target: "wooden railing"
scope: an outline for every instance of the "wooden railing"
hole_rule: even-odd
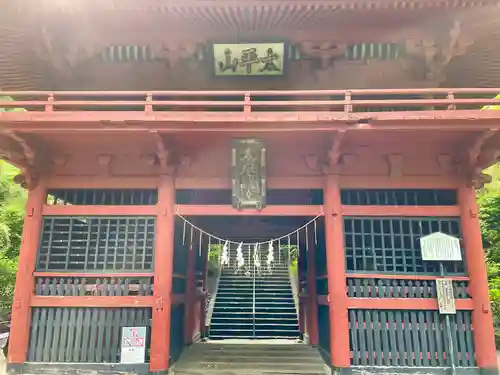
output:
[[[14,109],[24,109],[30,112],[121,111],[144,112],[148,113],[165,111],[170,112],[241,112],[245,114],[257,112],[333,112],[345,114],[373,112],[399,111],[473,110],[492,109],[484,106],[500,106],[500,99],[494,98],[500,92],[500,88],[491,88],[485,89],[473,88],[467,89],[454,89],[344,90],[263,91],[138,91],[72,91],[50,92],[33,91],[17,92],[0,92],[0,112],[10,112]],[[13,100],[6,100],[7,96]]]

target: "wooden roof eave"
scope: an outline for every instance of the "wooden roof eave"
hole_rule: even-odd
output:
[[[132,0],[112,0],[106,1],[96,0],[51,2],[40,7],[40,2],[36,0],[19,0],[12,5],[13,9],[25,12],[40,12],[40,10],[47,12],[76,13],[92,10],[113,11],[141,11],[164,12],[176,12],[181,15],[191,11],[194,15],[199,10],[211,8],[223,10],[228,9],[236,10],[246,8],[262,7],[266,9],[275,8],[285,9],[291,7],[313,8],[317,7],[354,10],[387,9],[418,9],[439,7],[452,9],[469,8],[476,8],[491,5],[498,4],[498,0],[480,0],[476,1],[462,0],[455,1],[445,0],[224,0],[185,0],[180,4],[178,0],[148,0],[144,1]]]
[[[461,110],[457,111],[430,111],[400,112],[383,112],[344,114],[340,112],[267,112],[245,114],[238,112],[219,113],[209,112],[166,112],[150,114],[143,112],[64,112],[49,113],[37,112],[0,113],[0,123],[4,131],[15,131],[20,133],[115,132],[121,133],[158,131],[167,132],[244,132],[248,131],[265,132],[277,132],[330,131],[344,129],[357,131],[370,130],[454,130],[477,131],[497,128],[500,120],[500,111]]]

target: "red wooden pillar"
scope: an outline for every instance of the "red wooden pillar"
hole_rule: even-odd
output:
[[[153,307],[152,322],[152,330],[150,358],[150,371],[153,373],[162,373],[166,374],[169,366],[170,340],[170,332],[172,297],[172,281],[174,249],[174,226],[175,204],[175,196],[174,177],[167,175],[163,175],[160,179],[158,190],[158,198],[156,224],[155,261],[154,292],[156,303]]]
[[[12,313],[9,343],[8,360],[9,365],[18,365],[23,364],[26,360],[29,340],[31,316],[30,301],[33,294],[34,286],[33,273],[35,269],[38,248],[42,226],[42,210],[46,200],[46,188],[42,179],[35,188],[29,191],[24,222],[16,281]]]
[[[196,303],[196,264],[195,249],[197,249],[196,241],[194,240],[189,244],[187,262],[186,285],[186,298],[185,313],[184,336],[184,340],[185,344],[191,344],[193,340],[194,330],[194,319],[195,315],[194,311]]]
[[[346,368],[350,366],[349,332],[348,325],[347,297],[345,269],[345,251],[344,246],[343,223],[341,208],[340,190],[337,175],[326,175],[324,195],[325,234],[326,246],[328,281],[328,299],[330,318],[330,330],[331,364],[337,368]]]
[[[307,305],[307,321],[309,340],[310,345],[318,345],[318,323],[317,300],[316,281],[315,258],[315,244],[310,238],[306,238],[306,241],[308,241],[307,248],[307,292],[308,296]]]
[[[495,344],[492,314],[489,299],[487,274],[478,215],[475,190],[464,185],[458,189],[458,197],[461,210],[461,221],[463,241],[465,251],[467,270],[470,278],[469,287],[469,292],[473,300],[472,322],[474,334],[474,341],[477,365],[482,370],[491,371],[496,373],[498,368]]]
[[[206,310],[207,299],[208,277],[208,259],[209,247],[207,244],[203,244],[202,253],[202,274],[201,278],[202,280],[202,292],[200,299],[201,303],[200,320],[200,331],[201,337],[206,336]]]
[[[299,313],[298,320],[299,332],[304,335],[308,334],[307,330],[306,319],[308,313],[307,308],[307,301],[305,295],[307,291],[303,290],[304,289],[303,280],[304,279],[302,271],[302,263],[303,261],[300,255],[300,249],[299,247],[297,257],[297,277],[298,283],[297,288],[298,288],[297,292],[299,304]]]

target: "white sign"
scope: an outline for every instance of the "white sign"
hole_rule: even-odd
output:
[[[130,364],[145,363],[146,345],[146,327],[122,327],[121,354],[121,363]]]
[[[436,285],[438,305],[440,314],[456,314],[456,308],[454,295],[453,290],[452,279],[444,278],[436,279]]]
[[[462,257],[460,245],[460,240],[457,238],[440,232],[436,232],[420,238],[421,251],[422,259],[425,261],[458,261],[462,260]]]

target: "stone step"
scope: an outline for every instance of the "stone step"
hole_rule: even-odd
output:
[[[247,318],[236,317],[232,316],[228,317],[212,317],[211,323],[233,324],[233,320],[235,324],[239,322],[244,323],[248,322],[248,323],[253,325],[254,319],[256,323],[275,324],[279,323],[281,321],[285,324],[294,324],[299,321],[295,315],[289,318],[277,317],[259,317],[259,316]]]
[[[270,307],[277,306],[290,306],[295,307],[292,299],[281,300],[279,299],[264,300],[260,300],[256,298],[255,301],[246,299],[234,300],[225,299],[221,299],[217,298],[215,305],[226,305],[233,306],[231,305],[248,306],[253,306],[254,302],[256,306],[266,306]]]
[[[226,294],[222,295],[218,294],[217,296],[217,300],[224,301],[226,300],[231,301],[247,301],[248,299],[246,295],[232,295]],[[271,301],[275,301],[277,297],[268,295],[266,294],[257,294],[255,295],[256,301],[261,301],[263,302],[269,300],[271,303]],[[289,301],[293,302],[294,301],[293,297],[279,297],[280,302],[281,301]],[[253,295],[250,295],[251,298],[253,298]]]
[[[227,278],[225,279],[221,279],[219,283],[219,286],[228,285],[238,285],[259,286],[270,285],[268,286],[281,285],[286,285],[289,287],[291,286],[289,281],[287,280],[282,279],[260,280],[235,280],[232,278]]]
[[[311,347],[299,344],[263,345],[257,341],[253,341],[246,344],[225,344],[223,340],[220,345],[216,342],[194,344],[184,352],[178,362],[173,366],[173,375],[273,375],[277,374],[284,375],[325,375],[324,363],[317,351]]]
[[[268,291],[260,292],[262,291],[256,291],[255,296],[260,297],[258,296],[276,298],[280,297],[293,298],[293,294],[291,290],[272,290]],[[227,296],[243,297],[247,296],[252,299],[254,294],[252,290],[245,290],[239,289],[237,290],[219,290],[217,294],[217,298],[222,296],[226,297]]]
[[[233,338],[265,339],[282,339],[286,338],[291,339],[295,339],[299,337],[297,330],[284,331],[280,331],[260,330],[261,331],[253,330],[239,330],[235,331],[217,330],[210,330],[210,339],[225,338]]]

